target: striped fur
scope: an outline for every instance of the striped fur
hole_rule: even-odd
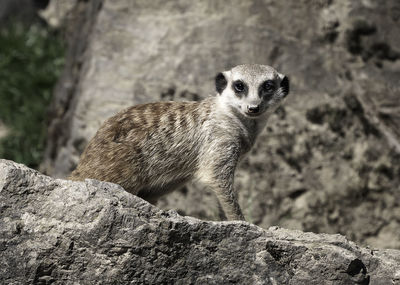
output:
[[[269,115],[284,97],[278,89],[276,95],[269,99],[274,105],[268,107],[269,102],[264,102],[266,106],[260,116],[254,118],[246,116],[235,101],[239,100],[241,105],[248,95],[241,99],[237,96],[233,97],[230,84],[234,75],[236,79],[241,74],[233,74],[233,71],[245,74],[243,79],[251,83],[256,82],[255,77],[265,76],[265,68],[258,69],[251,65],[243,65],[224,73],[227,78],[227,84],[216,97],[211,97],[199,102],[160,102],[133,106],[126,109],[105,121],[84,151],[77,167],[69,178],[73,180],[82,180],[89,178],[120,184],[124,189],[149,201],[155,203],[159,197],[180,187],[192,179],[196,179],[211,187],[216,193],[228,219],[244,219],[237,200],[236,193],[233,188],[234,171],[240,159],[253,145],[257,136],[263,128]],[[279,74],[270,67],[266,67],[271,72],[268,76],[277,80]]]

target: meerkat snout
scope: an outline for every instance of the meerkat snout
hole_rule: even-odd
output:
[[[264,127],[268,117],[282,102],[289,92],[289,79],[269,66],[252,64],[238,66],[218,74],[215,78],[216,95],[199,102],[161,102],[137,105],[126,109],[105,121],[91,140],[84,151],[77,167],[69,178],[73,180],[96,179],[119,184],[127,191],[154,203],[162,196],[182,186],[193,179],[198,180],[214,190],[227,218],[231,220],[244,220],[234,188],[234,173],[237,165],[241,159],[253,146],[258,135]]]
[[[257,114],[260,110],[260,109],[259,105],[248,105],[247,107],[247,111],[248,113]]]

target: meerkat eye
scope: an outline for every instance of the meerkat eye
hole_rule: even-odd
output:
[[[234,90],[239,93],[243,92],[245,89],[245,84],[241,81],[235,81],[233,84]]]
[[[263,87],[266,92],[270,93],[274,91],[275,89],[275,84],[272,80],[268,80],[264,82]]]

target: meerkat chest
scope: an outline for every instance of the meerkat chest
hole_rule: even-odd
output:
[[[214,148],[218,149],[222,148],[226,148],[234,146],[238,148],[240,155],[246,154],[253,146],[259,133],[259,127],[256,121],[252,120],[247,122],[243,122],[243,121],[234,117],[228,116],[230,117],[220,117],[216,119],[211,120],[209,124],[205,126],[207,135],[207,139],[205,141],[210,149]]]

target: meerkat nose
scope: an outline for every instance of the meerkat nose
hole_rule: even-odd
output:
[[[249,105],[248,104],[247,109],[249,113],[254,113],[254,114],[258,113],[260,109],[259,106],[260,105]]]

